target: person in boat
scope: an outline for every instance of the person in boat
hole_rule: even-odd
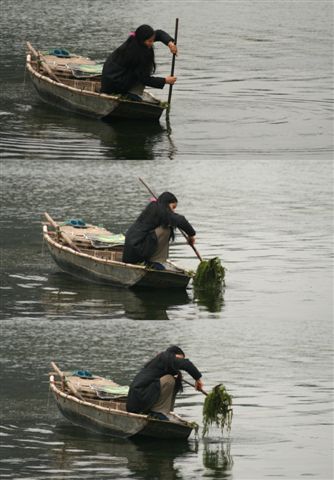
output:
[[[165,270],[164,264],[168,258],[169,248],[169,242],[174,239],[174,229],[177,227],[183,230],[188,236],[188,241],[192,246],[195,242],[195,237],[196,233],[194,229],[184,216],[175,213],[178,201],[174,194],[167,192],[163,192],[157,199],[153,199],[130,227],[126,233],[123,254],[123,262],[133,264],[144,263],[153,268],[160,270]]]
[[[160,41],[166,45],[170,50],[172,54],[177,54],[177,48],[172,37],[163,30],[154,30],[150,25],[142,25],[137,28],[135,32],[132,32],[126,41],[107,57],[103,67],[101,82],[101,93],[112,94],[125,94],[130,100],[141,101],[145,86],[162,89],[167,84],[173,85],[176,81],[176,76],[159,77],[153,76],[156,68],[154,50],[154,42]]]
[[[130,386],[126,406],[128,412],[137,413],[149,414],[153,417],[162,420],[169,420],[168,415],[173,409],[176,395],[182,388],[182,375],[180,371],[183,370],[190,374],[195,380],[195,389],[199,390],[203,389],[202,374],[190,360],[186,358],[182,349],[178,346],[172,346],[157,355],[144,366],[135,377]]]

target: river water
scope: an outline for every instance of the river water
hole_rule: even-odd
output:
[[[2,253],[1,262],[1,478],[49,479],[172,479],[227,478],[237,480],[276,478],[313,478],[326,480],[333,477],[333,367],[332,238],[333,234],[332,61],[332,4],[328,1],[111,1],[59,1],[52,4],[43,0],[3,1],[1,7],[2,55],[0,125],[2,195],[1,224]],[[48,390],[49,361],[56,360],[63,369],[82,368],[113,377],[119,384],[128,384],[141,365],[157,352],[176,342],[200,369],[207,389],[222,381],[234,397],[234,416],[231,434],[222,436],[214,427],[206,439],[190,437],[188,442],[127,441],[100,437],[72,425],[59,415]],[[46,210],[56,218],[80,217],[123,233],[149,199],[138,180],[140,175],[158,192],[169,189],[179,198],[178,210],[192,222],[197,231],[197,247],[204,258],[219,256],[227,269],[226,287],[221,297],[196,296],[191,286],[184,292],[137,292],[85,284],[61,272],[50,258],[41,238],[41,213]],[[163,117],[158,125],[122,123],[108,124],[65,113],[40,102],[24,73],[25,40],[40,48],[61,46],[101,60],[137,26],[145,22],[172,33],[177,15],[180,19],[177,83],[173,91],[170,126]],[[186,387],[175,408],[178,413],[201,424],[202,395]],[[197,259],[179,236],[171,248],[171,258],[188,268],[196,269]],[[157,73],[168,74],[171,59],[165,46],[156,45]],[[158,92],[165,99],[168,91]]]

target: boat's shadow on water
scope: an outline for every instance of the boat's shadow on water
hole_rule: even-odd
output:
[[[130,439],[122,439],[100,435],[66,423],[59,423],[55,428],[56,440],[62,442],[63,446],[53,451],[54,468],[58,469],[75,471],[80,464],[85,461],[87,468],[94,467],[97,473],[109,468],[111,473],[114,466],[114,476],[118,469],[130,470],[131,476],[142,479],[161,478],[165,479],[186,478],[188,472],[181,472],[176,463],[188,457],[188,461],[193,464],[193,470],[190,476],[199,469],[206,471],[209,478],[230,478],[233,461],[230,451],[230,446],[229,442],[203,440],[195,438],[188,440],[159,440],[142,437],[134,437]],[[125,472],[119,478],[125,478]]]
[[[104,318],[121,318],[125,317],[136,320],[169,320],[169,310],[188,304],[192,301],[186,290],[178,289],[163,290],[114,288],[109,286],[99,285],[82,281],[62,272],[55,272],[49,276],[48,289],[43,290],[41,298],[46,314],[52,317],[59,316],[77,320]]]
[[[122,120],[118,119],[107,121],[92,119],[55,108],[37,101],[27,114],[31,117],[27,123],[32,130],[31,135],[39,135],[43,132],[58,135],[62,132],[67,136],[75,134],[88,145],[84,153],[84,158],[89,158],[91,152],[92,158],[96,159],[96,145],[91,145],[90,139],[100,141],[101,151],[102,156],[108,159],[121,160],[152,160],[161,155],[172,159],[176,152],[176,148],[171,138],[171,128],[169,119],[162,118],[160,122]]]
[[[157,156],[162,154],[172,159],[176,150],[174,145],[170,138],[169,130],[159,122],[146,122],[124,121],[123,120],[111,122],[100,122],[105,124],[100,132],[101,144],[106,148],[108,157],[112,156],[117,159],[140,160],[154,160]]]

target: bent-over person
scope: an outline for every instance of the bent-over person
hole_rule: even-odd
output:
[[[196,232],[192,226],[185,217],[175,212],[178,201],[174,194],[167,192],[163,192],[158,198],[147,205],[135,222],[131,225],[126,234],[123,256],[123,262],[133,264],[144,263],[155,269],[161,270],[165,269],[164,264],[168,258],[169,248],[169,242],[174,239],[174,231],[176,227],[182,229],[188,236],[188,242],[193,245],[195,241]]]
[[[106,60],[103,67],[101,82],[101,93],[112,94],[124,94],[129,100],[141,101],[145,86],[162,89],[166,84],[173,85],[176,81],[176,76],[171,76],[161,77],[153,76],[156,68],[154,50],[153,46],[155,42],[159,41],[165,44],[169,49],[172,54],[177,54],[177,48],[172,37],[168,33],[161,30],[154,30],[150,25],[142,25],[137,28],[135,32],[131,32],[126,41],[110,54]]]
[[[143,367],[135,377],[130,386],[126,407],[128,412],[148,414],[161,420],[169,420],[168,415],[173,409],[176,395],[182,388],[181,382],[182,376],[180,371],[183,370],[190,374],[195,380],[195,389],[200,390],[204,387],[201,380],[202,374],[190,360],[185,358],[185,354],[179,346],[171,346],[156,356]]]

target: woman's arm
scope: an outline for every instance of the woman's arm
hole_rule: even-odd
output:
[[[191,375],[194,380],[197,381],[202,377],[201,373],[191,361],[185,358],[175,358],[175,365],[177,370],[184,370]]]
[[[178,55],[177,54],[178,52],[177,47],[173,38],[166,32],[162,30],[156,30],[155,33],[155,41],[159,41],[163,43],[167,46],[168,46],[172,54]]]
[[[174,43],[174,39],[166,32],[162,30],[156,30],[155,33],[155,41],[159,41],[163,43],[164,43],[167,47],[170,42]]]
[[[188,236],[192,237],[196,235],[196,232],[192,226],[187,220],[184,216],[183,216],[174,212],[171,212],[171,226],[181,228]]]
[[[158,77],[146,75],[142,75],[140,74],[139,73],[138,78],[141,82],[143,84],[150,87],[162,89],[165,85],[166,83],[166,79],[162,77]]]

